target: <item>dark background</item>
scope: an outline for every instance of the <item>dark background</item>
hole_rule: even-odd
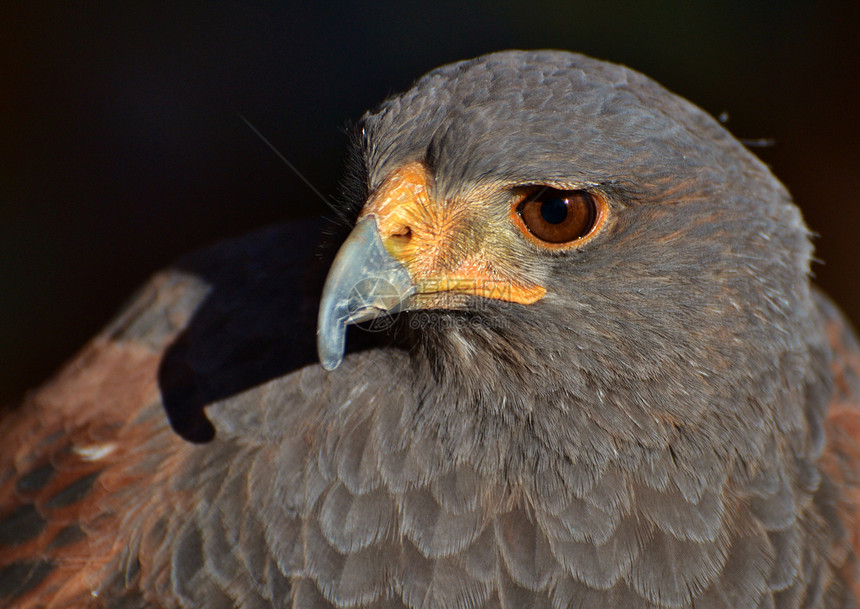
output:
[[[321,200],[257,138],[238,116],[243,113],[325,195],[335,194],[345,147],[344,124],[438,64],[506,48],[564,48],[623,63],[646,73],[716,115],[727,112],[729,128],[740,138],[772,138],[776,145],[756,151],[790,188],[818,238],[817,279],[855,320],[860,320],[860,284],[856,272],[856,242],[860,229],[860,120],[858,3],[785,1],[769,3],[733,2],[452,2],[436,0],[413,5],[400,2],[346,2],[337,4],[218,2],[147,4],[105,3],[99,8],[30,2],[0,7],[0,403],[18,399],[23,391],[44,379],[96,332],[147,277],[182,253],[256,227],[324,212]]]

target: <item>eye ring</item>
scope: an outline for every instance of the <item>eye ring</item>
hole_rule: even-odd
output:
[[[561,190],[544,186],[528,190],[527,195],[512,206],[511,214],[515,223],[524,235],[534,243],[544,248],[555,249],[564,249],[581,245],[597,233],[604,223],[608,214],[608,206],[603,198],[598,194],[579,189],[575,190]]]

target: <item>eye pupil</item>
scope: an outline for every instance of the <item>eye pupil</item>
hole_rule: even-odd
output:
[[[560,224],[565,220],[568,214],[568,208],[567,201],[561,198],[554,197],[546,199],[542,202],[540,210],[542,216],[545,221],[551,224]]]

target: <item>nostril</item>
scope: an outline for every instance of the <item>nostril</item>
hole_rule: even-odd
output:
[[[410,239],[412,232],[410,226],[403,226],[392,232],[391,237],[399,240],[406,241]]]
[[[400,255],[409,245],[411,241],[412,231],[408,225],[402,225],[398,224],[393,226],[389,226],[387,231],[384,232],[385,236],[383,240],[386,248],[392,255]]]

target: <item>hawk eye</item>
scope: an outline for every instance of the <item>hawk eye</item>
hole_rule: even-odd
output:
[[[531,193],[517,206],[516,211],[528,232],[539,240],[552,244],[567,244],[587,236],[597,225],[601,211],[593,195],[583,190],[573,190],[565,191],[543,187]]]

